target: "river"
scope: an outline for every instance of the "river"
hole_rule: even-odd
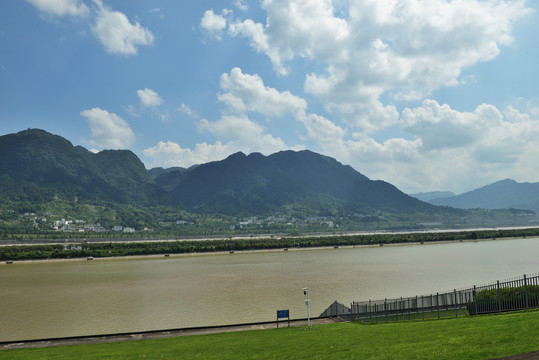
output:
[[[412,296],[446,291],[539,272],[539,238],[502,240],[429,244],[263,252],[138,258],[122,258],[68,261],[16,262],[11,265],[0,265],[0,341],[10,341],[43,338],[241,323],[274,320],[278,309],[290,309],[291,318],[307,317],[303,287],[309,288],[311,316],[317,316],[335,300],[345,304],[355,301]]]

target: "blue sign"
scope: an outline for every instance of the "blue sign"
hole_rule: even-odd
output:
[[[277,316],[278,320],[280,318],[288,318],[289,316],[289,310],[277,310]]]

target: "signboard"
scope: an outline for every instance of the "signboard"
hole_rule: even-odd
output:
[[[288,309],[286,310],[277,310],[277,328],[279,328],[279,319],[282,318],[287,318],[288,320],[288,327],[290,327],[290,320],[289,311]]]
[[[289,310],[277,310],[277,317],[278,319],[283,318],[288,318],[289,316]]]

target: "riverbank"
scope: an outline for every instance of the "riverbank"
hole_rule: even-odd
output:
[[[308,326],[308,319],[295,319],[288,322],[285,320],[266,322],[203,327],[185,328],[126,333],[108,334],[41,339],[32,340],[10,341],[0,342],[0,350],[21,349],[33,349],[50,347],[94,344],[103,343],[112,343],[141,340],[149,340],[198,335],[204,335],[222,333],[237,332],[274,329],[286,327],[295,327]],[[336,317],[316,318],[310,319],[311,325],[320,325],[341,322],[343,321]]]
[[[381,233],[363,233],[344,235],[323,235],[288,238],[284,237],[276,238],[234,238],[217,241],[220,243],[231,244],[227,250],[216,250],[214,245],[212,251],[205,247],[202,252],[192,248],[187,251],[183,248],[181,252],[167,251],[167,245],[172,245],[179,242],[171,240],[164,241],[156,240],[149,242],[136,241],[130,242],[109,242],[118,246],[130,244],[151,248],[155,245],[164,244],[162,252],[139,255],[132,254],[105,256],[88,253],[84,256],[78,257],[57,257],[22,259],[13,260],[0,257],[0,265],[12,265],[16,263],[32,262],[77,261],[122,259],[144,259],[170,257],[201,256],[267,252],[298,251],[343,248],[353,248],[387,246],[399,246],[467,242],[490,241],[498,239],[517,239],[528,236],[539,236],[539,228],[531,227],[519,228],[470,230],[462,231],[425,232]],[[59,244],[39,245],[28,244],[30,245],[13,245],[16,254],[24,246],[35,247],[60,246]],[[243,249],[237,242],[263,242],[254,248]],[[316,242],[321,239],[330,244],[322,246],[316,246]],[[215,243],[216,240],[199,239],[195,242]],[[89,247],[93,245],[102,246],[102,242],[95,243],[89,242],[83,245]],[[291,246],[275,247],[275,241],[279,241],[284,245],[293,245]],[[423,240],[413,241],[414,236]],[[2,249],[6,249],[7,245],[0,249],[0,255],[2,255]],[[362,243],[358,243],[357,238],[362,239]],[[71,244],[62,244],[65,248]],[[445,239],[437,240],[442,235]],[[372,241],[378,237],[378,242]],[[347,240],[353,243],[347,245]],[[482,237],[485,235],[492,235],[489,237]],[[180,241],[184,245],[187,241]],[[264,242],[269,244],[266,248]],[[522,235],[523,230],[527,235]],[[76,254],[72,251],[69,255]]]
[[[90,259],[86,257],[61,259],[42,259],[22,260],[7,262],[1,262],[0,266],[29,263],[65,262],[107,261],[123,259],[126,260],[133,260],[173,258],[191,257],[198,256],[219,256],[248,254],[259,253],[279,253],[284,251],[288,252],[303,251],[328,250],[362,248],[376,248],[382,246],[379,244],[370,244],[366,245],[357,245],[333,246],[298,248],[265,249],[251,250],[208,252],[180,253],[178,254],[160,254],[138,255],[115,256],[92,258]],[[388,247],[428,245],[432,245],[458,243],[482,242],[500,240],[515,240],[523,238],[521,237],[510,237],[506,238],[500,238],[456,240],[421,242],[393,243],[381,245]]]

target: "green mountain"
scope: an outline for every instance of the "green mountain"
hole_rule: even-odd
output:
[[[235,226],[238,217],[264,216],[280,220],[273,230],[280,231],[288,229],[287,222],[297,219],[300,227],[322,228],[320,217],[332,219],[331,223],[340,229],[366,229],[446,225],[464,226],[471,225],[528,224],[533,213],[502,211],[473,210],[469,211],[429,204],[405,194],[389,183],[379,180],[374,181],[332,158],[309,151],[284,151],[270,155],[236,153],[223,160],[202,164],[188,168],[153,169],[148,171],[134,152],[123,150],[109,150],[93,153],[80,146],[75,146],[65,139],[42,130],[31,129],[14,134],[0,136],[0,233],[28,233],[50,230],[54,222],[63,218],[78,219],[110,229],[117,224],[138,229],[159,228],[170,233],[195,234],[229,231],[231,226]],[[514,201],[524,201],[525,197],[513,197]],[[181,229],[175,225],[180,218],[182,224]],[[531,200],[534,191],[527,190]]]
[[[464,209],[482,208],[485,209],[509,209],[509,208],[539,211],[539,183],[519,183],[511,179],[505,179],[485,186],[469,192],[449,197],[428,200],[430,204],[448,206]]]
[[[156,204],[167,200],[166,192],[154,183],[141,161],[131,151],[119,150],[107,150],[95,154],[79,146],[75,147],[65,139],[42,130],[30,129],[21,132],[0,137],[0,181],[1,187],[0,198],[4,201],[28,201],[33,203],[47,202],[58,196],[66,198],[88,201],[116,202],[126,204]]]
[[[116,215],[108,217],[132,218],[131,212],[152,213],[151,207],[166,205],[170,214],[181,210],[193,213],[218,214],[241,216],[284,214],[296,216],[338,216],[342,214],[372,214],[376,212],[405,213],[439,213],[440,209],[404,194],[391,184],[380,180],[372,181],[349,166],[345,166],[332,158],[309,151],[284,151],[268,156],[255,153],[248,155],[236,153],[223,160],[195,166],[186,169],[177,167],[168,169],[156,168],[148,171],[134,153],[124,150],[106,150],[95,154],[80,146],[74,146],[65,139],[42,130],[31,129],[0,137],[0,200],[5,203],[17,203],[44,204],[59,199],[70,204],[109,204],[116,210]]]
[[[265,214],[276,212],[302,213],[313,215],[336,215],[342,211],[360,213],[366,211],[370,212],[378,210],[393,212],[428,212],[437,211],[436,207],[420,201],[405,194],[392,185],[383,181],[372,181],[349,166],[345,166],[332,158],[306,150],[297,152],[291,151],[284,151],[267,156],[256,153],[246,155],[240,152],[232,155],[224,160],[203,164],[188,170],[172,171],[161,174],[155,180],[159,185],[168,190],[171,196],[179,203],[196,212],[234,215]]]

